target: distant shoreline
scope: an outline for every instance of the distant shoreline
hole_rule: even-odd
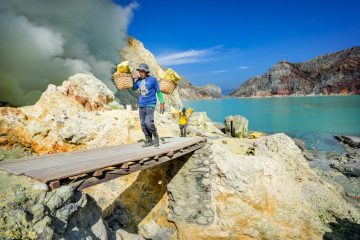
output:
[[[312,94],[310,95],[281,95],[263,96],[251,96],[247,97],[243,96],[231,96],[227,95],[222,97],[223,98],[277,98],[294,97],[319,97],[336,96],[360,96],[360,94],[330,94],[326,95],[322,94]]]
[[[183,101],[193,101],[208,100],[212,100],[231,99],[256,99],[275,98],[285,98],[289,97],[293,98],[300,97],[343,97],[356,96],[360,96],[360,94],[333,94],[329,95],[282,95],[264,96],[258,96],[240,97],[226,95],[218,98],[210,98],[192,99],[180,99]]]

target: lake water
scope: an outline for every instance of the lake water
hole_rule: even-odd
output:
[[[249,120],[249,129],[271,133],[278,132],[283,132],[292,137],[296,137],[305,141],[308,147],[329,151],[342,151],[345,149],[332,137],[337,134],[343,134],[360,136],[360,95],[355,96],[319,96],[297,97],[248,98],[229,98],[205,100],[185,101],[186,107],[194,108],[195,111],[206,111],[208,115],[213,121],[222,122],[226,116],[230,115],[239,114],[245,117]]]

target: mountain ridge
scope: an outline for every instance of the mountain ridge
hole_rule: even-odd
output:
[[[274,65],[265,73],[259,76],[252,77],[230,93],[229,95],[235,97],[254,97],[300,95],[325,95],[346,94],[344,95],[360,94],[360,46],[354,46],[354,47],[336,52],[318,56],[308,61],[302,62],[297,62],[281,61]]]

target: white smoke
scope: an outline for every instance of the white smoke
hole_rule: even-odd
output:
[[[132,16],[133,10],[138,5],[134,2],[126,6],[121,6],[109,0],[1,0],[0,6],[0,99],[16,106],[34,104],[49,83],[59,84],[73,74],[82,72],[87,73],[91,72],[101,79],[111,88],[115,90],[111,81],[111,69],[119,60],[118,49],[124,46],[127,36],[127,28]]]

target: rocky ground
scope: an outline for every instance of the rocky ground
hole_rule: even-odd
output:
[[[309,164],[319,175],[339,188],[340,188],[347,199],[360,207],[360,151],[358,137],[339,136],[335,136],[340,142],[344,142],[344,144],[346,151],[341,153],[337,152],[320,151],[315,149],[305,149],[303,153],[306,158],[309,162]],[[357,140],[353,142],[351,139]]]
[[[189,124],[189,135],[206,136],[209,144],[195,152],[173,161],[88,188],[81,192],[65,186],[51,192],[47,187],[23,176],[12,176],[0,170],[0,238],[7,239],[185,239],[359,239],[360,211],[358,206],[344,198],[344,190],[326,179],[311,168],[301,149],[286,134],[275,134],[254,139],[229,137],[219,130],[204,113],[195,112]],[[71,77],[60,86],[50,85],[35,105],[18,108],[0,108],[0,144],[3,149],[26,149],[27,154],[42,154],[137,142],[143,138],[137,112],[124,110],[114,101],[115,97],[101,81],[90,75],[79,74]],[[177,122],[170,113],[162,114],[156,112],[155,119],[160,136],[174,136],[179,134]],[[3,157],[12,158],[22,154]]]

